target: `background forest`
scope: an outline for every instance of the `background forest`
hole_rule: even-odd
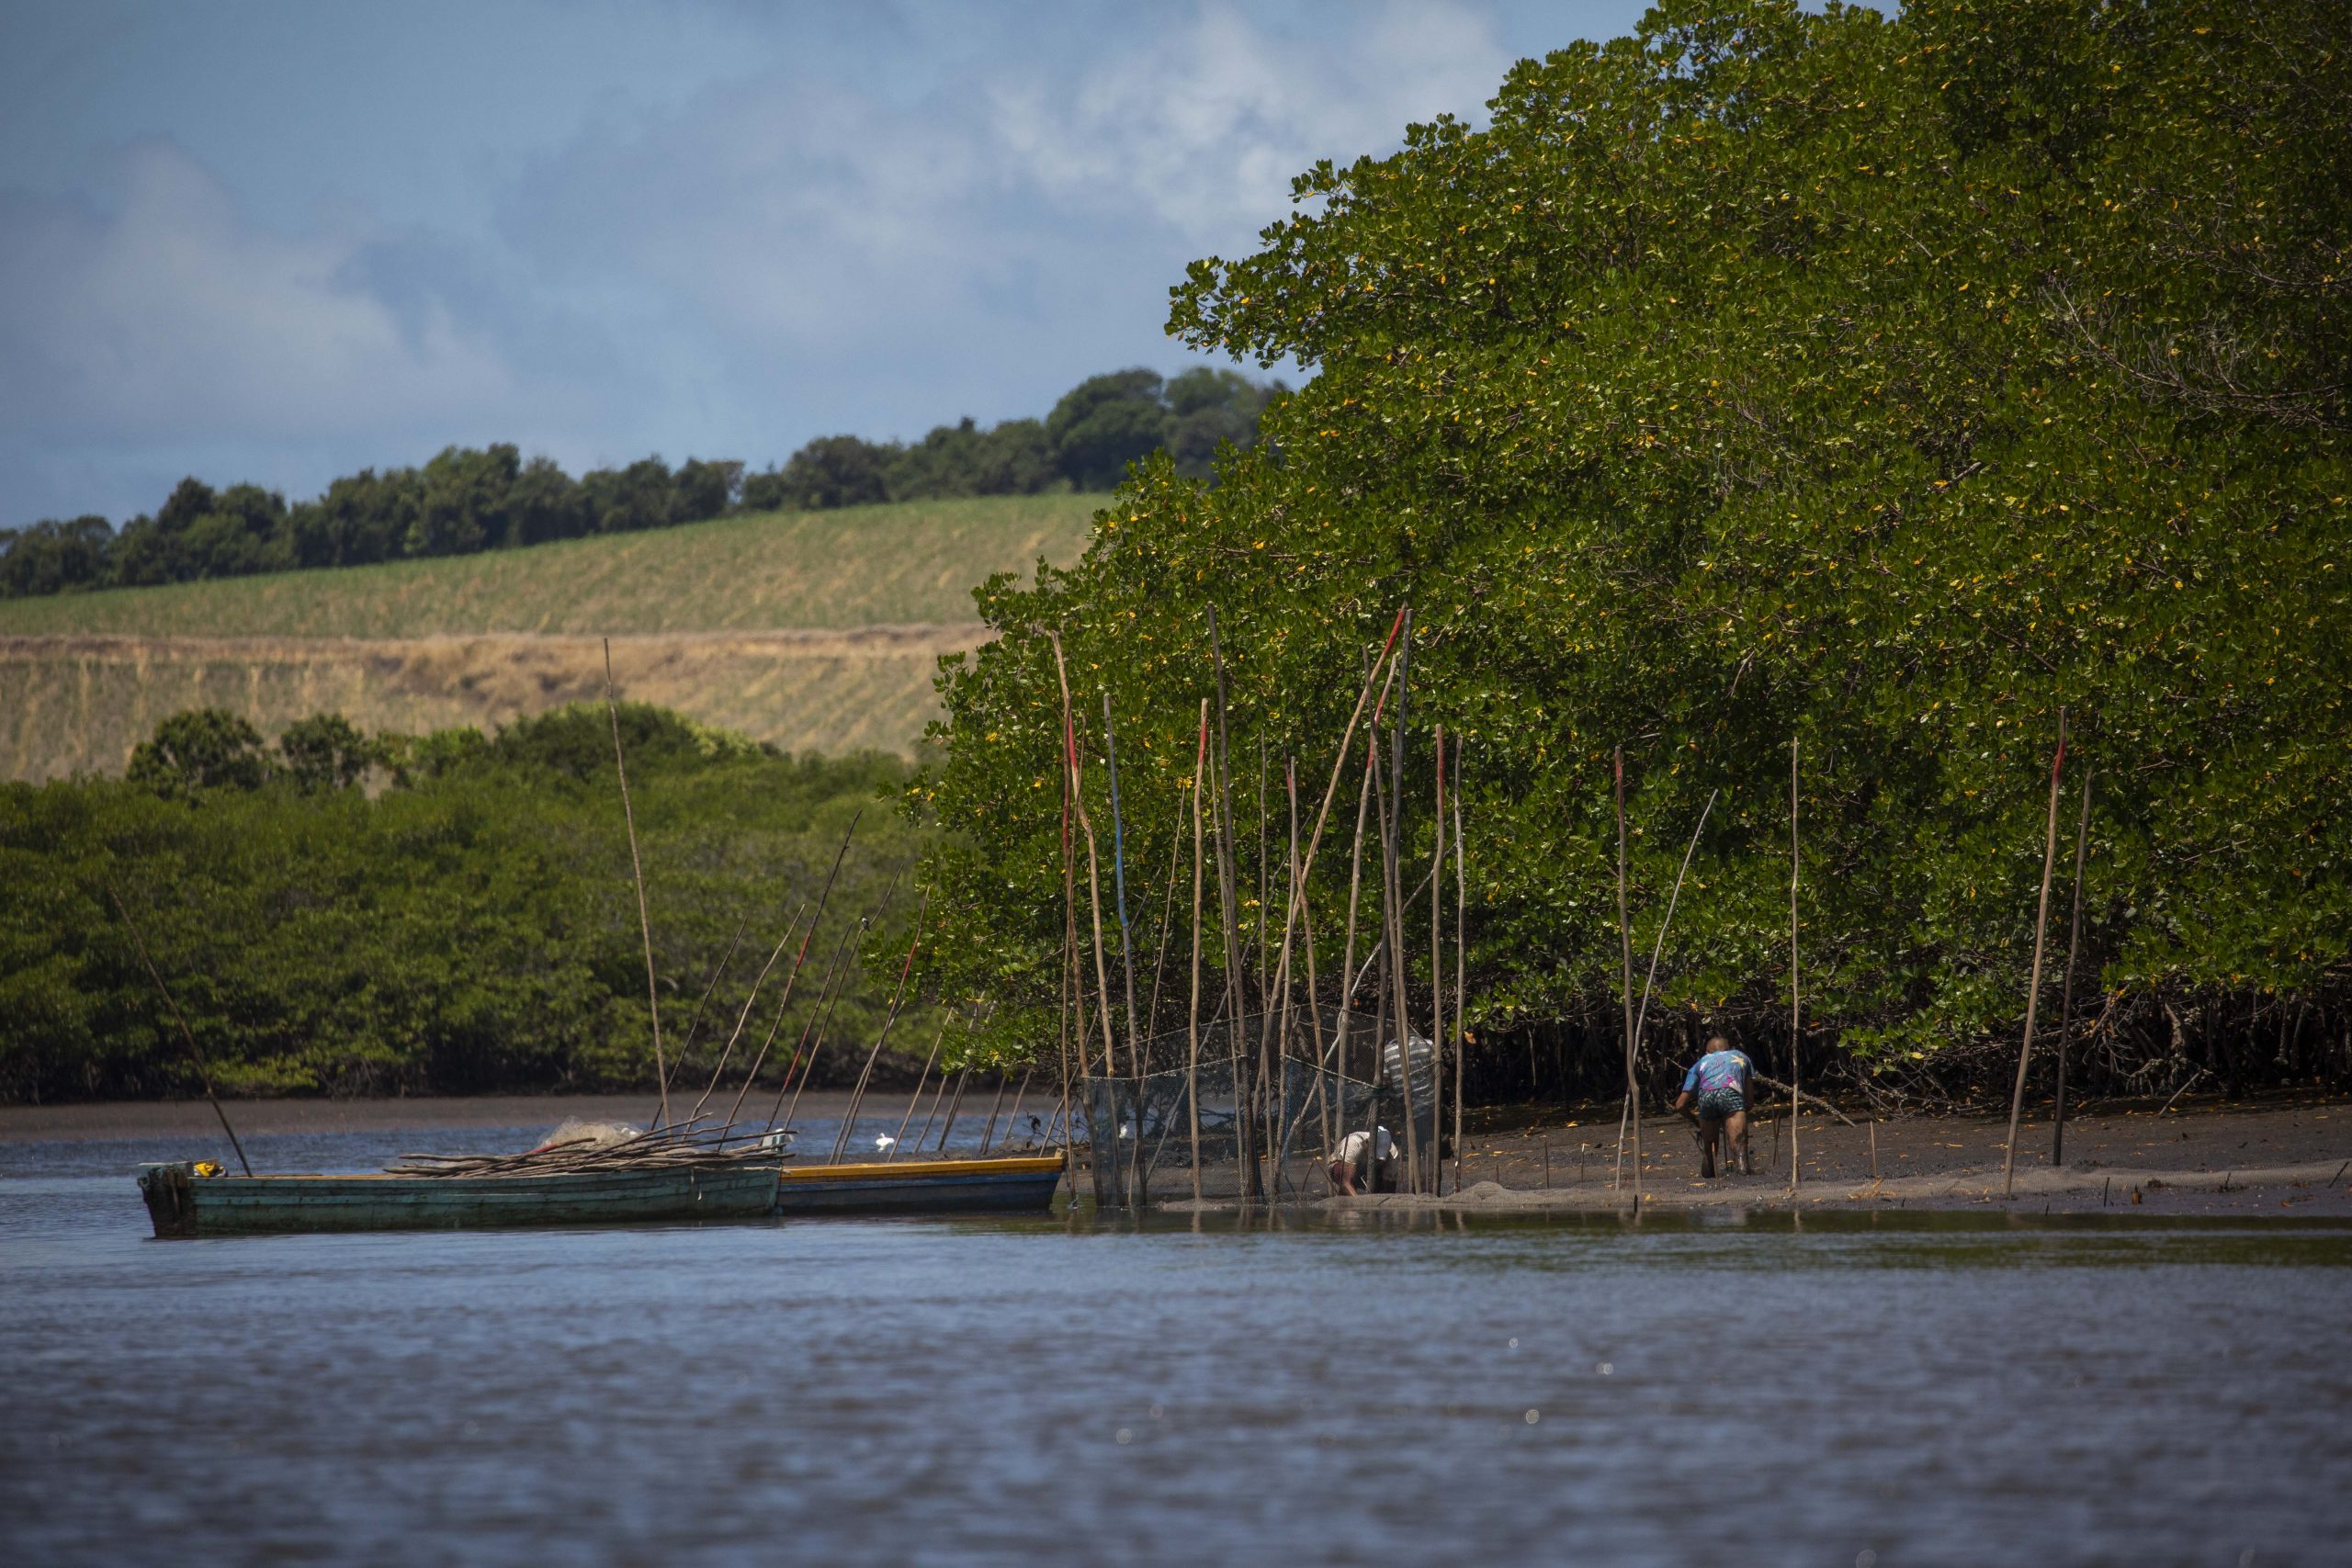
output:
[[[658,456],[572,478],[544,456],[525,461],[514,445],[447,448],[419,468],[370,470],[335,479],[320,497],[289,505],[282,494],[248,483],[217,489],[191,476],[154,513],[129,519],[119,531],[96,514],[0,531],[0,599],[454,555],[696,523],[736,512],[820,510],[875,502],[1113,489],[1132,461],[1164,449],[1181,472],[1205,478],[1220,444],[1254,442],[1260,413],[1283,383],[1256,383],[1232,371],[1196,367],[1168,379],[1141,367],[1091,378],[1063,396],[1045,421],[1019,418],[981,430],[969,418],[908,444],[835,434],[808,442],[781,467],[749,473],[741,461],[690,459],[673,469]]]

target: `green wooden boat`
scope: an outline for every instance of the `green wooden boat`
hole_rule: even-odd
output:
[[[250,1234],[607,1224],[650,1222],[745,1220],[766,1216],[775,1207],[778,1165],[770,1158],[620,1170],[510,1176],[424,1178],[386,1174],[197,1176],[192,1161],[141,1165],[138,1180],[158,1238]]]

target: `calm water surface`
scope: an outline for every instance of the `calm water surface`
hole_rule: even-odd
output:
[[[0,1144],[0,1562],[915,1562],[2340,1563],[2352,1559],[2352,1232],[2237,1222],[2012,1226],[1974,1216],[1622,1225],[1613,1221],[1155,1223],[1140,1229],[1059,1217],[154,1242],[127,1171],[187,1145]],[[370,1168],[406,1148],[516,1146],[526,1132],[255,1137],[265,1168]]]

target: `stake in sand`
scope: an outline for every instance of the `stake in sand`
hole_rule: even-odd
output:
[[[2014,1153],[2036,1021],[2045,940],[2049,897],[2054,863],[2056,824],[2065,747],[2065,709],[2058,710],[2058,738],[2050,777],[2045,840],[2045,857],[2040,889],[2026,1019],[2013,1094],[2004,1162],[2004,1200],[2013,1196]]]

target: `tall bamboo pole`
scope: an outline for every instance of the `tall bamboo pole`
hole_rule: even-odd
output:
[[[1800,867],[1799,824],[1799,740],[1793,735],[1791,741],[1791,831],[1792,863],[1790,886],[1791,931],[1791,1009],[1789,1138],[1791,1157],[1789,1191],[1792,1196],[1801,1186],[1801,1166],[1799,1156],[1799,1128],[1801,1069],[1801,1027],[1798,934],[1799,928],[1798,899]]]
[[[1188,1031],[1187,1090],[1190,1118],[1193,1199],[1197,1205],[1203,1199],[1200,1140],[1199,1087],[1201,924],[1204,900],[1202,791],[1207,765],[1208,703],[1204,697],[1201,702],[1195,768],[1192,784],[1193,871],[1191,942],[1191,976]]]
[[[886,912],[904,869],[903,865],[893,874],[874,913],[844,930],[820,987],[819,1004],[805,1025],[782,1080],[767,1125],[773,1130],[780,1111],[788,1133],[799,1103],[820,1057],[830,1019],[847,980],[837,987],[834,982],[841,974],[842,960],[854,939],[866,930]],[[807,1065],[801,1068],[797,1088],[794,1088],[793,1067],[801,1064],[803,1047],[807,1047]],[[784,1105],[786,1089],[793,1094],[788,1111]]]
[[[820,891],[778,1003],[775,1021],[746,1073],[745,1079],[728,1112],[727,1125],[731,1128],[738,1117],[778,1032],[804,965],[811,939],[826,910],[841,868],[864,811],[862,806],[854,813]],[[898,874],[894,874],[890,886],[895,889]],[[791,1069],[788,1065],[785,1079],[788,1082]]]
[[[1215,761],[1218,789],[1217,834],[1219,885],[1229,990],[1228,1039],[1232,1046],[1238,1158],[1241,1166],[1244,1197],[1263,1195],[1262,1172],[1259,1169],[1254,1124],[1242,1076],[1238,1045],[1247,1009],[1234,866],[1235,852],[1229,768],[1229,711],[1217,618],[1214,604],[1206,606],[1207,627],[1210,635],[1216,706],[1216,750]]]
[[[763,964],[739,1012],[738,1023],[731,1032],[706,1087],[687,1114],[689,1122],[697,1117],[716,1089],[766,977],[799,927],[799,921],[808,909],[805,902],[795,913],[786,930]],[[685,1054],[683,1048],[680,1055],[681,1069],[684,1066]]]
[[[252,1177],[253,1169],[214,1089],[206,1061],[179,1008],[153,963],[145,945],[142,933],[118,892],[109,884],[107,893],[130,932],[142,963],[174,1018],[206,1096],[231,1143],[245,1176]]]
[[[837,1163],[848,1145],[874,1065],[891,1032],[902,1007],[913,959],[920,944],[922,922],[927,914],[928,890],[921,902],[907,955],[881,1028],[863,1066],[835,1144],[831,1163]]]
[[[1339,1077],[1341,1097],[1335,1122],[1344,1129],[1344,1093],[1349,1062],[1347,1053],[1357,980],[1355,963],[1363,848],[1377,750],[1376,731],[1367,742],[1366,759],[1359,793],[1359,806],[1351,852],[1348,911],[1340,982],[1339,1012],[1335,1026],[1335,1070]],[[1376,1091],[1377,1069],[1373,1075]]]
[[[1084,991],[1077,920],[1071,823],[1076,793],[1074,727],[1066,672],[1058,634],[1042,627],[1037,632],[1051,642],[1060,690],[1062,727],[1062,803],[1061,844],[1065,889],[1065,1024],[1063,1043],[1064,1105],[1071,1104],[1069,1069],[1072,1058],[1076,1061],[1090,1122],[1090,1171],[1098,1210],[1108,1205],[1105,1162],[1093,1146],[1097,1131],[1092,1111],[1091,1074],[1086,1035]],[[1065,1124],[1065,1149],[1070,1164],[1070,1179],[1075,1200],[1075,1140]]]
[[[2004,1201],[2013,1197],[2014,1154],[2038,1010],[2040,979],[2042,966],[2049,897],[2054,864],[2056,826],[2065,746],[2065,709],[2058,709],[2058,739],[2051,771],[2046,821],[2044,865],[2041,882],[2026,1020],[2013,1092],[2004,1164]]]
[[[1402,1101],[1405,1113],[1405,1162],[1408,1191],[1420,1191],[1421,1173],[1417,1105],[1409,1073],[1409,1041],[1412,1029],[1408,996],[1408,977],[1404,942],[1406,908],[1402,869],[1405,787],[1404,766],[1408,735],[1412,615],[1408,604],[1397,652],[1396,717],[1391,728],[1391,780],[1385,808],[1388,832],[1385,841],[1389,900],[1388,929],[1395,961],[1389,965],[1395,987]]]
[[[1132,942],[1124,872],[1124,833],[1119,795],[1118,770],[1110,696],[1107,688],[1102,694],[1106,745],[1106,756],[1114,831],[1114,871],[1122,963],[1124,970],[1129,1066],[1134,1080],[1132,1093],[1134,1133],[1130,1152],[1129,1190],[1133,1203],[1148,1207],[1147,1175],[1143,1156],[1145,1070],[1142,1040],[1136,1002]]]
[[[894,1160],[911,1120],[912,1111],[921,1100],[922,1090],[928,1081],[931,1068],[936,1062],[952,1016],[944,1008],[941,1021],[933,1044],[928,1053],[900,1122],[892,1135],[891,1146],[885,1152],[885,1163]],[[944,1092],[947,1075],[942,1074],[941,1088]]]
[[[650,918],[628,785],[608,638],[603,642],[606,677],[608,710],[616,751],[616,773],[623,803],[639,914],[648,983],[650,1016],[658,1077],[661,1083],[660,1115],[664,1123],[669,1121],[668,1071],[662,1041],[654,957],[650,937]]]
[[[1404,930],[1405,901],[1402,896],[1398,812],[1375,776],[1374,805],[1382,824],[1384,886],[1382,969],[1391,993],[1385,1000],[1393,1007],[1399,1057],[1400,1095],[1404,1124],[1402,1168],[1408,1193],[1419,1191],[1420,1172],[1418,1133],[1418,1107],[1410,1080],[1409,1039],[1411,1029],[1405,962]],[[1392,733],[1392,775],[1401,777],[1401,740]],[[1404,715],[1400,705],[1399,731]]]
[[[1149,1045],[1158,1039],[1157,1018],[1173,923],[1174,902],[1178,874],[1182,865],[1182,834],[1185,807],[1180,794],[1178,804],[1178,819],[1171,831],[1170,873],[1164,896],[1163,913],[1154,966],[1154,979],[1150,997],[1145,1012],[1143,1039],[1148,1055]]]
[[[2068,1080],[2068,1064],[2075,977],[2082,918],[2083,883],[2093,768],[2085,772],[2074,878],[2069,945],[2063,992],[2062,1025],[2058,1040],[2052,1165],[2054,1169],[2062,1167]]]
[[[1435,759],[1435,815],[1433,828],[1432,885],[1430,927],[1432,1029],[1431,1038],[1433,1112],[1430,1190],[1438,1195],[1443,1192],[1443,1163],[1444,1055],[1448,1039],[1444,1025],[1442,922],[1442,873],[1446,852],[1445,737],[1442,723],[1432,727]]]
[[[719,980],[729,966],[748,929],[750,915],[747,911],[741,919],[729,948],[713,972],[691,1018],[689,1030],[679,1050],[679,1061],[682,1068],[689,1056],[694,1043],[698,1037],[700,1021]],[[787,928],[787,938],[792,928]]]
[[[1643,1197],[1640,1103],[1636,1064],[1638,1045],[1632,987],[1632,955],[1627,895],[1627,838],[1625,826],[1623,746],[1615,748],[1613,771],[1617,840],[1617,895],[1622,955],[1622,995],[1624,1036],[1625,1104],[1623,1122],[1630,1123],[1632,1132],[1634,1210],[1638,1215]],[[1621,1131],[1621,1162],[1623,1136]]]
[[[1453,795],[1454,863],[1457,885],[1457,916],[1455,929],[1456,981],[1454,1022],[1457,1041],[1454,1106],[1455,1192],[1461,1191],[1463,1174],[1463,1100],[1467,1037],[1464,1022],[1466,1000],[1466,883],[1464,840],[1462,825],[1461,749],[1458,738],[1455,757],[1455,788]]]

